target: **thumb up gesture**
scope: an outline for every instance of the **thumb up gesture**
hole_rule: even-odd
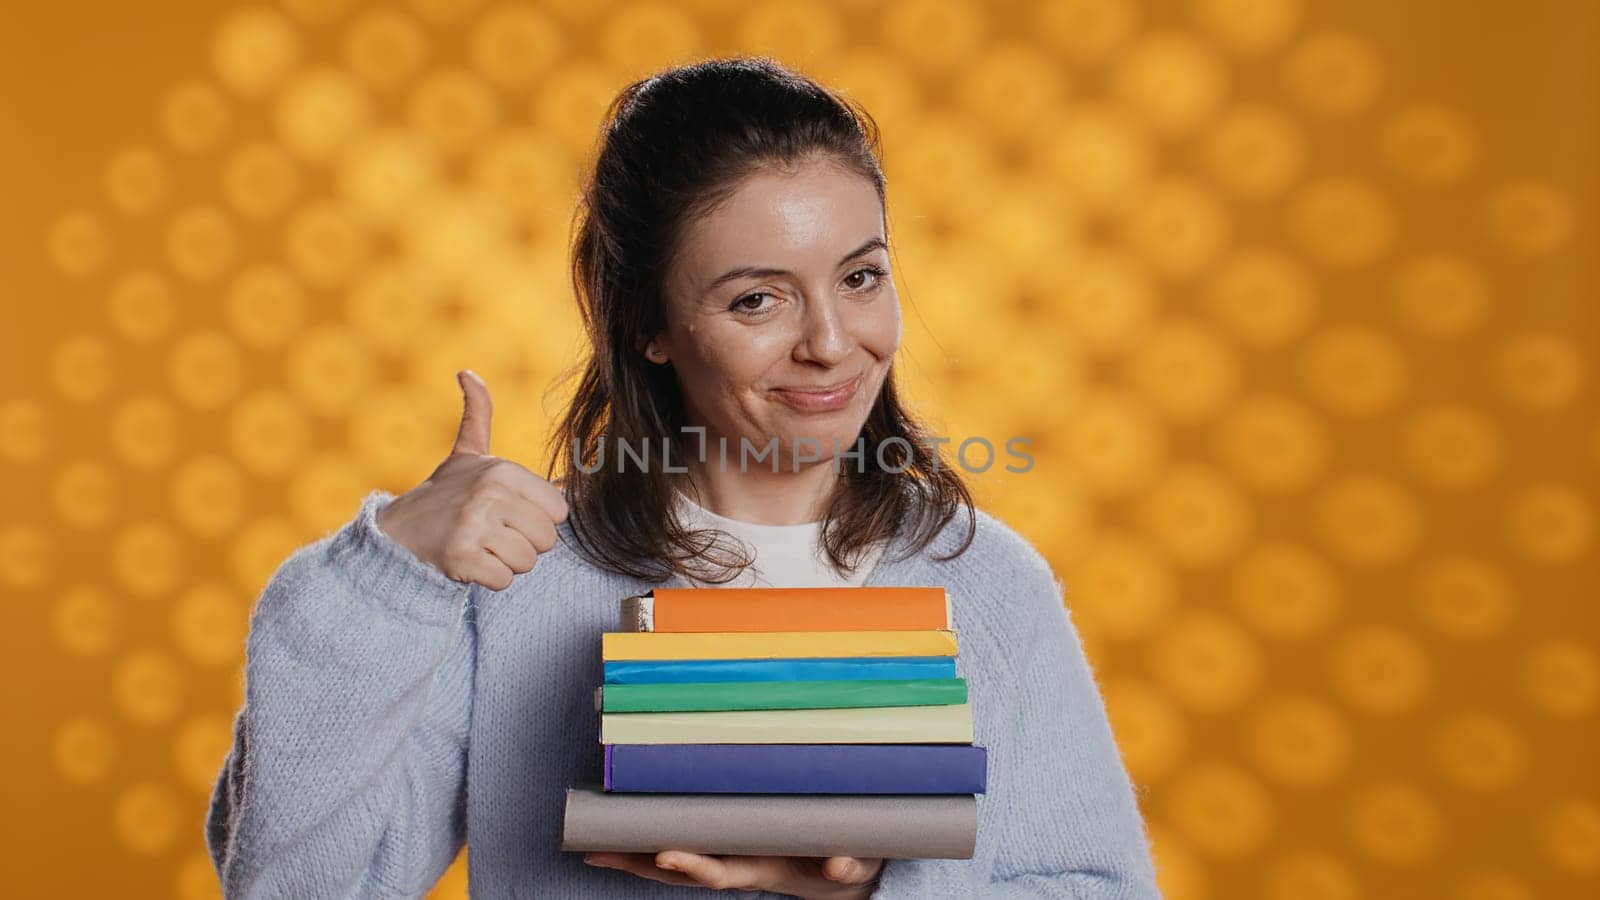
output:
[[[424,482],[390,502],[376,516],[381,530],[421,559],[434,565],[454,580],[477,583],[498,591],[509,587],[515,574],[531,571],[540,553],[548,552],[557,542],[555,525],[566,520],[568,507],[560,490],[518,463],[489,454],[492,401],[486,384],[472,370],[464,370],[456,375],[463,394],[463,413],[452,451]]]

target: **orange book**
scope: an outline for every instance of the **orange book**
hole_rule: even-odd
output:
[[[943,587],[810,587],[802,588],[738,587],[730,588],[660,588],[622,601],[621,631],[675,633],[698,632],[754,632],[939,630],[952,628],[949,599]]]

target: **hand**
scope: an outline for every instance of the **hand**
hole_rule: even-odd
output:
[[[883,860],[879,858],[706,855],[680,851],[661,851],[657,853],[590,852],[584,856],[587,864],[614,868],[669,884],[749,891],[768,891],[794,895],[810,900],[863,900],[870,896],[881,874]]]
[[[556,524],[566,520],[568,506],[560,490],[521,465],[489,454],[492,402],[486,385],[477,374],[465,369],[456,376],[463,393],[463,413],[452,451],[423,483],[391,501],[375,517],[381,530],[421,559],[434,565],[454,580],[478,583],[497,591],[509,587],[515,574],[531,571],[540,553],[547,552],[557,544]]]

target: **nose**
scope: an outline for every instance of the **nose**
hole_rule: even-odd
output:
[[[836,365],[846,360],[852,350],[853,340],[847,328],[840,307],[841,300],[829,292],[807,298],[802,325],[801,339],[796,343],[795,356],[796,360],[813,362],[827,366]]]

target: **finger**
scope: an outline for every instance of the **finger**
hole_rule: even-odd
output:
[[[654,866],[655,853],[639,852],[614,852],[590,851],[585,853],[584,859],[586,863],[593,865],[616,868],[633,867],[643,864]]]
[[[567,518],[567,502],[562,491],[520,464],[512,460],[500,459],[492,472],[494,479],[541,509],[553,521],[559,523]]]
[[[514,572],[497,556],[485,549],[475,554],[465,568],[464,580],[478,583],[497,591],[504,590],[512,583]]]
[[[485,455],[489,454],[492,410],[492,403],[486,383],[472,370],[468,369],[457,372],[457,379],[463,393],[463,411],[456,439],[450,454],[474,454]]]
[[[587,851],[584,857],[585,862],[590,864],[613,867],[626,862],[648,861],[653,865],[656,853],[635,853],[604,851]]]
[[[496,513],[507,527],[513,529],[539,553],[549,552],[556,545],[558,538],[555,526],[548,517],[526,504],[520,503],[497,503]]]
[[[693,877],[678,872],[659,868],[654,861],[656,853],[636,853],[596,852],[587,854],[585,859],[595,865],[618,869],[640,877],[680,886],[701,886]]]
[[[489,529],[482,539],[484,548],[491,553],[515,573],[523,573],[531,570],[538,556],[538,552],[525,536],[516,530],[503,524],[499,524]]]
[[[702,884],[715,889],[748,888],[774,881],[779,873],[775,871],[774,861],[769,857],[729,856],[720,857],[681,851],[663,851],[657,855],[656,865],[689,874]]]
[[[846,884],[858,884],[867,882],[876,874],[876,870],[881,866],[881,860],[867,860],[846,856],[828,857],[822,867],[822,874],[830,880]]]

